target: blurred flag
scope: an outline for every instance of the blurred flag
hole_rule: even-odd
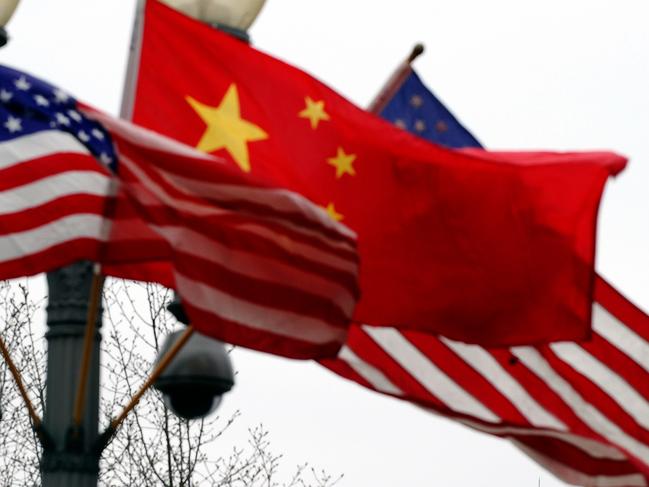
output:
[[[157,282],[175,287],[196,330],[231,343],[296,358],[333,357],[344,341],[357,296],[357,258],[354,234],[303,197],[289,191],[259,183],[215,158],[126,122],[120,121],[78,104],[70,95],[22,72],[0,66],[0,279],[44,272],[84,258],[102,263],[105,274]]]
[[[593,284],[594,231],[601,190],[608,177],[624,168],[624,159],[612,153],[532,153],[504,154],[481,152],[466,154],[426,143],[361,110],[310,76],[208,26],[180,14],[157,1],[146,2],[133,112],[134,121],[208,152],[224,156],[235,168],[299,192],[326,209],[333,219],[342,221],[359,234],[361,297],[354,319],[372,325],[390,325],[442,334],[457,339],[488,344],[516,344],[582,338],[589,334]]]
[[[628,487],[649,485],[649,318],[600,279],[596,286],[592,340],[587,342],[559,342],[545,346],[492,349],[394,328],[380,328],[355,325],[336,360],[326,360],[321,363],[340,375],[376,391],[406,400],[479,431],[506,438],[541,465],[569,484],[591,487]]]
[[[391,122],[400,128],[430,141],[447,147],[456,148],[473,147],[478,148],[482,147],[475,137],[458,121],[448,109],[424,84],[410,64],[415,58],[423,52],[423,46],[417,45],[410,56],[397,69],[371,104],[368,110]]]
[[[568,483],[577,485],[618,487],[647,486],[649,480],[649,318],[598,276],[595,286],[593,337],[590,342],[562,342],[539,347],[514,347],[507,349],[490,349],[398,330],[355,326],[337,360],[327,360],[322,363],[340,375],[377,391],[407,400],[479,431],[506,438],[540,464]],[[376,99],[394,108],[390,111],[378,110],[393,120],[416,120],[428,102],[434,107],[426,111],[433,123],[451,112],[437,109],[441,104],[424,86],[399,83],[400,76],[408,77],[415,74],[409,64],[399,68],[393,80]],[[452,142],[435,132],[425,134],[430,141],[459,147],[472,146],[477,140],[466,130],[456,130]],[[408,103],[414,96],[428,101],[421,105]],[[461,127],[460,122],[445,120],[449,127]],[[417,133],[413,124],[407,129]],[[389,93],[398,100],[393,104]]]

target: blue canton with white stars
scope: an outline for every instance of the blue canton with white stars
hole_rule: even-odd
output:
[[[452,114],[423,83],[413,70],[380,113],[381,117],[390,121],[401,128],[434,143],[453,148],[471,147],[480,148],[481,144]]]
[[[38,132],[55,129],[71,134],[81,143],[102,163],[114,171],[116,170],[117,158],[110,135],[101,124],[89,118],[77,108],[77,101],[64,91],[28,74],[0,65],[0,142],[2,142]]]

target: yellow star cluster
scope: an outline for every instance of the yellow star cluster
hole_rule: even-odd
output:
[[[319,127],[320,122],[327,121],[331,119],[330,115],[326,112],[324,100],[314,100],[308,96],[305,99],[305,108],[298,113],[298,117],[308,120],[312,129],[315,130]],[[357,157],[355,154],[347,153],[344,148],[339,146],[335,155],[326,159],[326,162],[335,169],[335,177],[340,180],[344,175],[355,176],[356,172],[354,167],[354,163]],[[333,202],[331,202],[324,208],[332,219],[339,221],[343,220],[343,215],[336,210]]]
[[[237,85],[233,83],[228,88],[218,106],[211,106],[201,102],[190,96],[186,96],[186,100],[205,124],[205,130],[196,146],[198,150],[209,153],[224,149],[244,172],[251,172],[251,167],[248,143],[269,139],[268,134],[260,127],[242,117],[238,90]],[[306,96],[304,100],[305,108],[298,112],[298,117],[307,120],[312,130],[318,130],[323,122],[331,121],[331,116],[326,112],[325,102]],[[336,179],[356,175],[354,164],[357,158],[355,154],[347,152],[342,146],[338,146],[336,154],[326,158],[326,163],[334,168]],[[325,208],[330,217],[337,221],[343,220],[344,216],[336,210],[334,203],[330,202]]]

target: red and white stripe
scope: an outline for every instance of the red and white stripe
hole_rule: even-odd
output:
[[[169,259],[173,265],[173,281],[192,324],[201,332],[238,345],[295,358],[334,357],[345,340],[358,294],[357,283],[358,262],[355,235],[344,226],[330,219],[325,212],[301,196],[281,189],[265,187],[213,157],[195,151],[183,145],[128,123],[93,113],[111,132],[119,154],[119,176],[123,190],[134,206],[136,212],[170,249]],[[119,223],[115,223],[112,231],[122,234]]]
[[[225,166],[219,160],[136,126],[84,109],[111,130],[120,157],[118,175],[111,175],[73,135],[57,130],[44,131],[0,143],[0,278],[5,279],[47,271],[84,259],[102,262],[106,274],[153,281],[176,286],[189,317],[197,330],[235,344],[296,358],[317,358],[335,355],[344,342],[358,294],[357,283],[358,267],[355,234],[329,218],[324,211],[302,197],[280,189],[264,187]]]
[[[508,439],[533,459],[566,482],[574,485],[610,487],[649,486],[649,317],[625,299],[599,277],[596,283],[592,340],[586,343],[557,343],[547,346],[488,349],[390,328],[354,326],[337,360],[324,360],[323,364],[339,374],[377,391],[411,401],[437,414],[454,419],[473,429]]]
[[[107,200],[112,198],[115,190],[109,173],[90,155],[85,147],[71,135],[57,130],[49,130],[19,137],[0,143],[0,274],[3,279],[34,274],[70,263],[81,258],[94,259],[106,237],[104,210]]]

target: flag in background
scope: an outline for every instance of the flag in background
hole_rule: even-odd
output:
[[[593,283],[594,227],[602,189],[608,177],[622,169],[626,161],[613,153],[467,154],[426,143],[359,109],[310,76],[212,28],[183,15],[157,1],[147,1],[133,114],[135,122],[227,159],[236,168],[298,192],[327,209],[333,219],[341,220],[359,235],[361,297],[354,319],[370,325],[399,326],[484,344],[516,344],[585,337],[589,334]]]
[[[234,344],[295,358],[334,357],[344,341],[358,294],[356,277],[358,264],[354,234],[342,224],[332,221],[325,212],[298,194],[258,182],[214,157],[125,122],[117,120],[81,105],[68,94],[28,74],[0,66],[0,279],[36,274],[84,259],[100,262],[106,275],[153,281],[175,288],[194,327],[200,332]]]
[[[406,400],[479,431],[506,438],[537,462],[567,483],[591,487],[603,486],[614,487],[648,486],[649,480],[649,317],[598,276],[595,282],[593,336],[589,342],[562,342],[539,347],[485,348],[394,329],[375,329],[355,325],[337,360],[328,360],[321,362],[338,374],[374,390]],[[400,82],[415,73],[407,62],[376,99],[394,108],[389,113],[390,120],[417,120],[425,112],[431,125],[442,117],[449,126],[462,127],[457,120],[448,123],[448,110],[438,111],[440,103],[424,85]],[[427,140],[457,147],[472,147],[477,140],[466,130],[457,130],[451,143],[437,132],[425,133]],[[416,127],[411,124],[405,128],[417,134]]]
[[[391,122],[400,128],[435,143],[448,147],[455,148],[467,147],[482,148],[481,144],[477,140],[453,115],[448,109],[423,83],[419,76],[411,66],[411,62],[423,52],[423,46],[417,44],[409,58],[397,70],[371,104],[368,110]]]

